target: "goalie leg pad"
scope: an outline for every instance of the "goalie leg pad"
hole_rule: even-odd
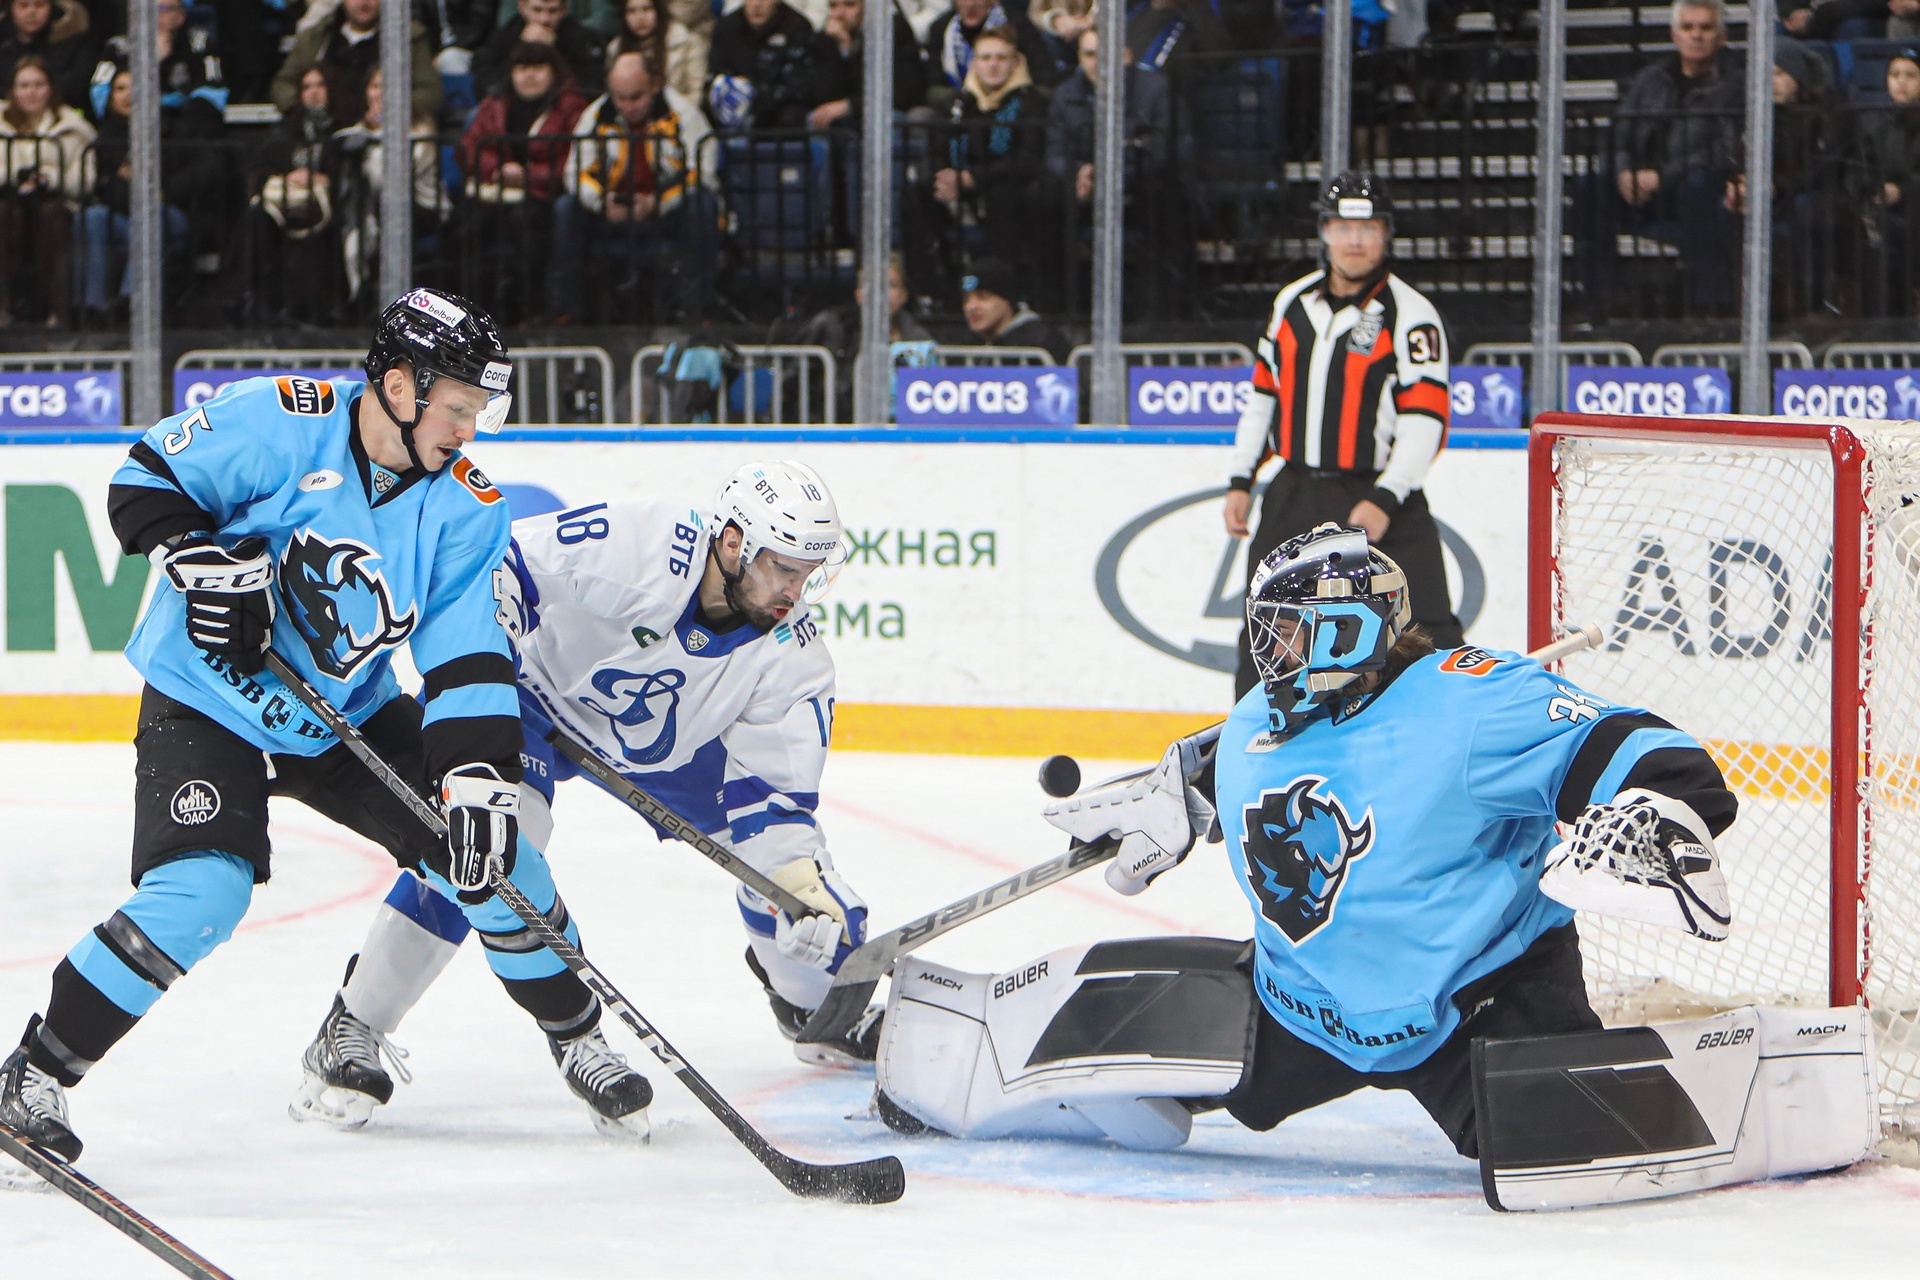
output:
[[[959,1137],[1051,1136],[1104,1137],[1134,1149],[1168,1149],[1186,1142],[1192,1115],[1179,1099],[1220,1097],[1237,1086],[1245,1070],[1257,1006],[1248,972],[1239,962],[1248,944],[1220,939],[1155,937],[1064,949],[1002,974],[969,974],[906,956],[897,966],[876,1066],[877,1086],[894,1104],[932,1128]]]
[[[1578,1034],[1475,1043],[1473,1069],[1483,1186],[1489,1205],[1504,1210],[1565,1208],[1667,1196],[1713,1187],[1846,1166],[1871,1153],[1878,1137],[1876,1062],[1868,1013],[1857,1007],[1816,1010],[1748,1007],[1686,1022]]]

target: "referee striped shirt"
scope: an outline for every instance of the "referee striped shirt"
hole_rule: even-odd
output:
[[[1357,297],[1332,299],[1323,292],[1324,271],[1317,271],[1281,289],[1258,347],[1251,397],[1238,426],[1231,486],[1246,489],[1268,458],[1322,472],[1378,474],[1378,487],[1391,499],[1380,504],[1390,510],[1421,484],[1444,439],[1449,407],[1447,340],[1440,316],[1427,297],[1389,272]]]

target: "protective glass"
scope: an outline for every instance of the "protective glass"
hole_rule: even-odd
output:
[[[476,430],[481,433],[497,434],[505,422],[511,410],[513,399],[511,393],[502,392],[490,395],[486,405],[476,416]]]
[[[788,556],[770,549],[762,549],[746,566],[745,575],[774,596],[807,604],[816,603],[825,596],[847,559],[849,549],[843,538],[823,560],[811,560]]]

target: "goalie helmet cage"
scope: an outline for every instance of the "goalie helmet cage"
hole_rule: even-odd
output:
[[[1702,740],[1740,798],[1740,818],[1719,841],[1736,911],[1731,938],[1721,943],[1593,915],[1580,918],[1587,979],[1596,1010],[1611,1024],[1666,1020],[1744,1003],[1869,1005],[1879,1044],[1883,1128],[1905,1147],[1920,1134],[1920,504],[1920,423],[1711,417],[1651,418],[1544,413],[1534,424],[1529,451],[1529,647],[1542,646],[1572,624],[1599,622],[1606,642],[1563,663],[1569,679],[1600,697],[1645,707]]]

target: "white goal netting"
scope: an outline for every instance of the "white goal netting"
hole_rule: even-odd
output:
[[[1654,427],[1630,439],[1561,437],[1552,485],[1535,489],[1533,520],[1554,520],[1554,564],[1534,566],[1531,590],[1549,596],[1555,624],[1600,623],[1607,645],[1566,660],[1566,675],[1602,697],[1645,707],[1704,741],[1740,797],[1740,817],[1720,842],[1736,910],[1732,936],[1720,944],[1592,916],[1579,922],[1595,1006],[1609,1022],[1655,1021],[1748,1002],[1825,1005],[1834,973],[1856,977],[1872,1011],[1881,1048],[1883,1116],[1891,1136],[1910,1142],[1920,1133],[1920,504],[1920,424],[1849,422],[1836,439],[1862,459],[1857,482],[1841,471],[1829,446],[1741,438],[1739,421],[1686,420],[1675,428],[1728,435],[1707,442],[1671,443]],[[1832,735],[1836,663],[1844,699],[1858,704],[1857,786],[1836,775]],[[1859,565],[1834,564],[1836,491],[1844,518],[1861,522]],[[1858,838],[1843,843],[1841,876],[1832,868],[1834,805],[1854,805]],[[1860,617],[1860,652],[1835,653],[1834,618],[1849,608]],[[1830,920],[1857,897],[1858,929],[1830,946]]]

